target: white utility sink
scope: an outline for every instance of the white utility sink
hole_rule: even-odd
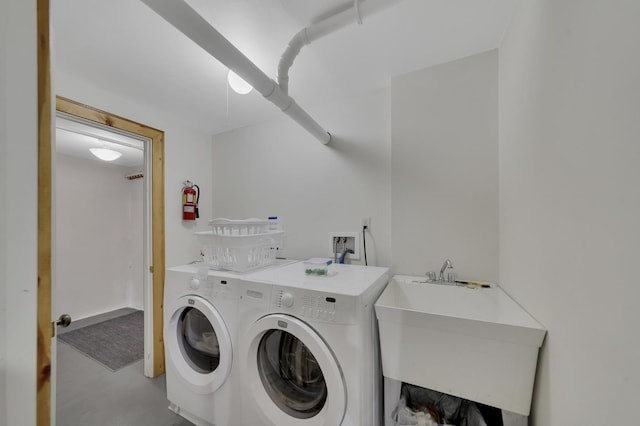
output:
[[[481,288],[419,282],[425,278],[398,275],[393,277],[375,305],[379,326],[383,373],[386,377],[479,402],[524,415],[529,414],[539,348],[542,344],[546,330],[499,287]]]

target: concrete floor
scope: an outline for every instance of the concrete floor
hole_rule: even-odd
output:
[[[190,422],[168,410],[169,403],[166,398],[165,375],[152,379],[144,377],[142,360],[113,372],[65,343],[58,341],[57,347],[56,414],[56,426],[192,426]],[[131,312],[127,309],[78,321],[65,330],[58,330],[64,332]]]

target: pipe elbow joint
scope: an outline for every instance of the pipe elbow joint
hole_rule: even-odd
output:
[[[288,74],[290,69],[303,46],[310,43],[307,34],[306,28],[295,34],[288,44],[287,47],[283,53],[278,64],[277,74],[278,84],[283,87],[286,92],[287,89],[289,79]]]

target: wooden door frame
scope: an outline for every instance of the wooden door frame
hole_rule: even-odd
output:
[[[38,101],[38,209],[37,266],[38,270],[37,313],[37,361],[36,370],[37,388],[36,403],[36,418],[38,426],[49,426],[51,421],[51,337],[53,332],[51,304],[52,264],[52,139],[54,112],[52,108],[50,46],[50,0],[37,0],[37,85]],[[150,271],[152,275],[153,346],[152,351],[153,366],[152,371],[154,377],[163,373],[165,368],[163,331],[163,297],[165,262],[164,201],[164,132],[107,112],[61,97],[56,97],[56,110],[114,128],[119,129],[148,138],[152,145],[151,219],[152,247]]]
[[[37,85],[38,135],[38,192],[37,201],[38,205],[37,220],[38,233],[37,240],[37,274],[38,278],[37,295],[37,353],[36,378],[37,382],[36,409],[37,426],[49,426],[51,421],[51,344],[52,326],[51,322],[52,240],[52,217],[51,213],[52,201],[52,113],[50,53],[50,0],[37,0]]]

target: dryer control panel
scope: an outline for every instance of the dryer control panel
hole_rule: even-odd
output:
[[[233,299],[237,299],[238,287],[236,279],[222,277],[218,277],[210,275],[204,277],[197,274],[187,278],[187,287],[195,294],[201,295],[211,301],[220,301]]]
[[[349,324],[356,323],[358,311],[357,298],[350,296],[339,295],[309,290],[287,287],[274,286],[272,293],[272,311],[286,313],[297,317],[315,321],[344,324]]]
[[[203,293],[212,301],[220,300],[220,301],[224,300],[237,299],[237,283],[232,279],[209,276],[207,282],[207,291]]]

